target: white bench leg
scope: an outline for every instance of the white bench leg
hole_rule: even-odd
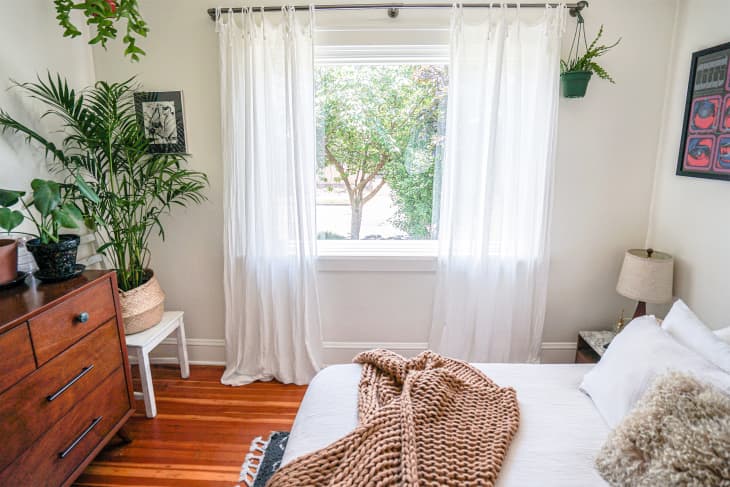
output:
[[[147,418],[153,418],[157,415],[155,397],[151,374],[150,364],[148,355],[141,347],[137,351],[137,357],[140,374],[142,388],[146,413]]]
[[[177,336],[178,358],[181,374],[181,378],[188,378],[190,374],[186,341],[183,318],[181,316],[179,325],[177,328]]]

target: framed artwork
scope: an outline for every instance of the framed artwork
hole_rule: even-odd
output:
[[[684,122],[676,175],[726,180],[730,180],[730,42],[693,53],[685,109]]]
[[[167,91],[165,92],[134,92],[135,109],[138,122],[142,127],[149,144],[148,153],[187,153],[182,98],[182,91]]]

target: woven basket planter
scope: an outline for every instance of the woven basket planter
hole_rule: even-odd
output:
[[[160,322],[164,311],[164,305],[165,295],[158,281],[151,270],[147,270],[151,275],[150,279],[142,285],[129,291],[119,291],[121,307],[125,330],[126,335],[138,333],[150,328]]]

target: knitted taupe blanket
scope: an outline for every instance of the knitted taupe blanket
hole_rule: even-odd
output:
[[[359,426],[349,434],[326,448],[294,460],[276,473],[266,487],[293,486],[492,486],[495,482],[509,445],[519,426],[519,409],[514,389],[500,387],[475,368],[463,362],[443,357],[431,351],[424,352],[411,360],[386,350],[374,350],[359,354],[353,361],[363,365],[358,398]]]

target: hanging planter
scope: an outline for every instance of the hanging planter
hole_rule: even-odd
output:
[[[580,98],[585,96],[588,84],[593,74],[591,71],[573,71],[571,72],[566,72],[561,74],[561,84],[563,96],[567,98]]]
[[[125,46],[124,54],[136,62],[146,53],[136,45],[137,37],[146,37],[149,30],[139,11],[139,7],[136,0],[54,0],[57,15],[56,19],[64,30],[63,36],[73,38],[81,35],[81,32],[72,21],[71,16],[72,11],[80,11],[92,34],[89,44],[99,44],[105,48],[108,40],[116,38],[118,32],[126,27],[126,31],[122,39]]]
[[[595,62],[596,58],[600,57],[620,43],[620,38],[610,46],[597,44],[603,33],[603,24],[595,38],[588,46],[585,30],[585,23],[580,11],[576,11],[577,23],[567,60],[561,60],[561,86],[563,96],[567,98],[584,98],[590,79],[594,73],[600,78],[616,83],[605,69]],[[584,52],[580,54],[581,38]]]

